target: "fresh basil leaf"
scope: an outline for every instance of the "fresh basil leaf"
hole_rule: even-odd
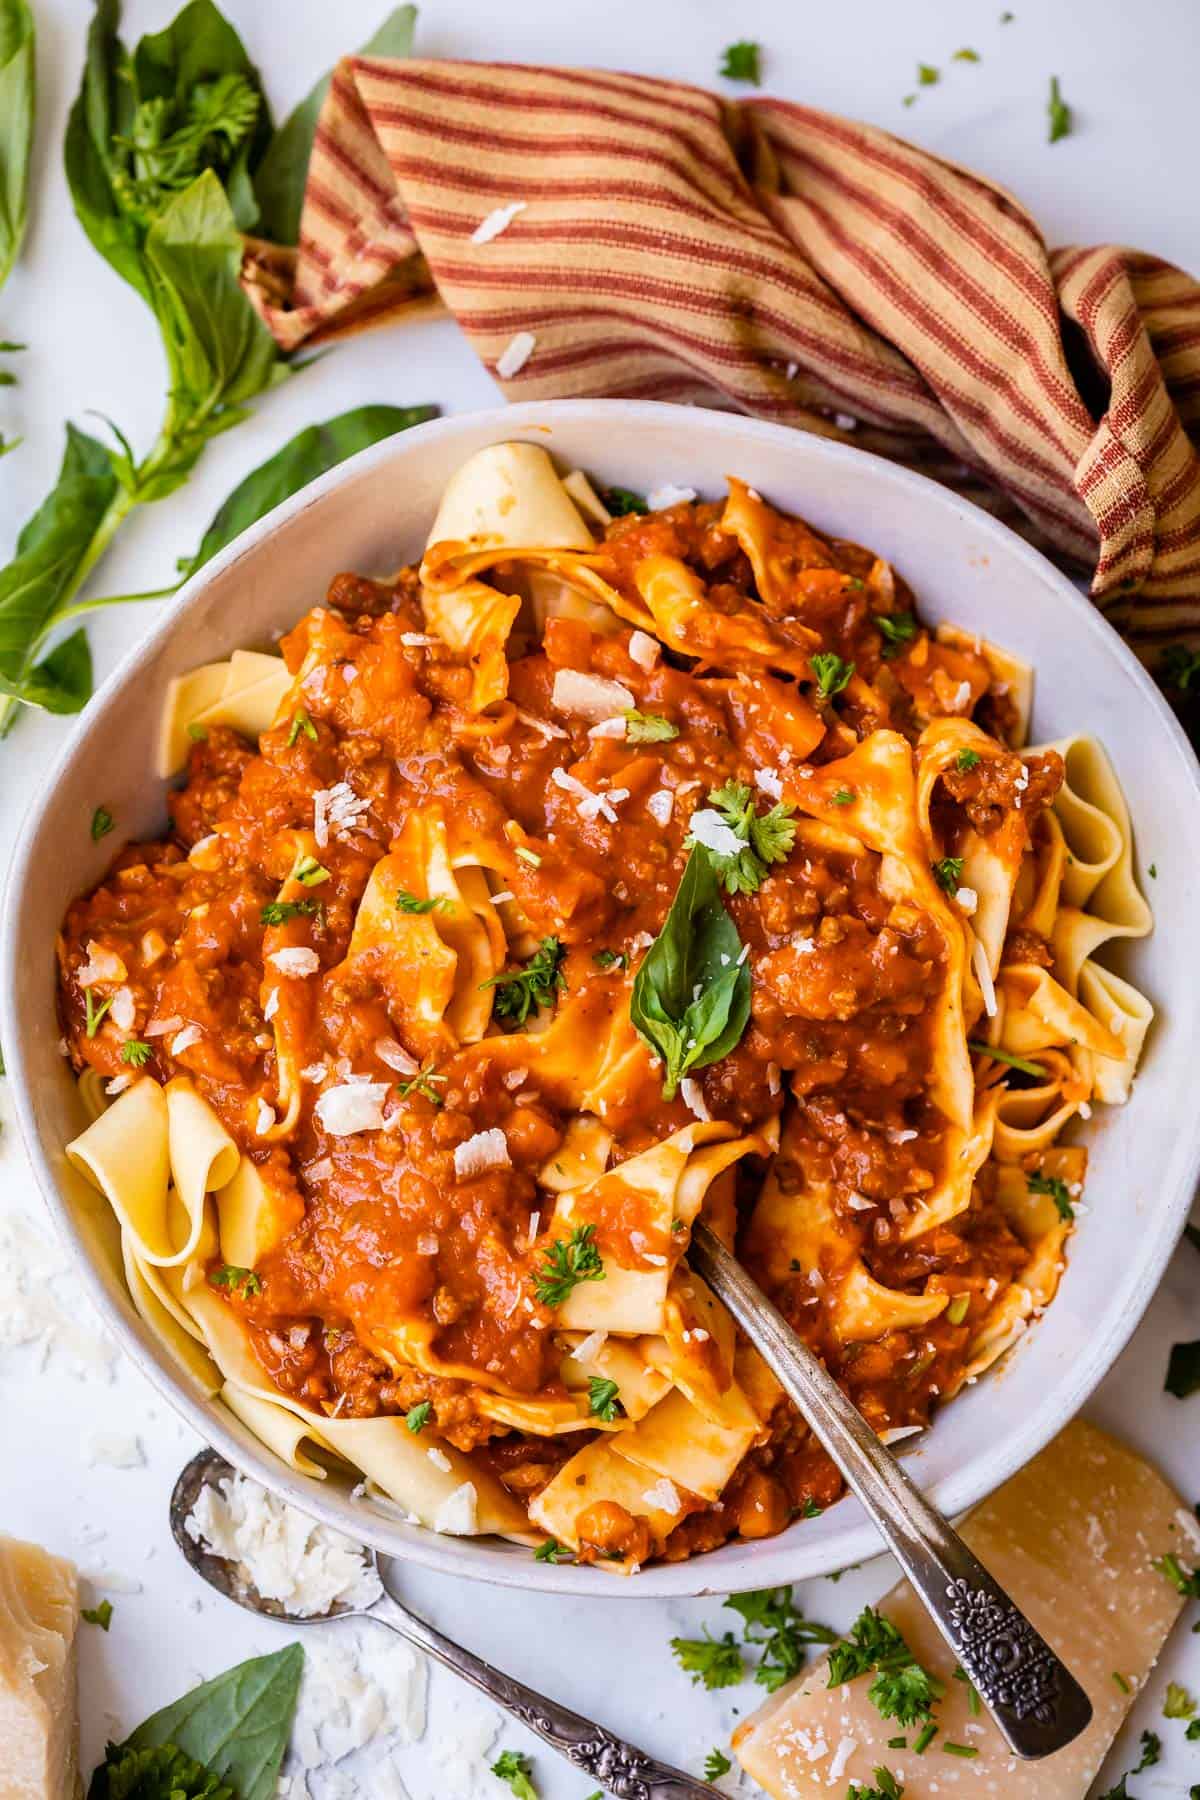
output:
[[[30,166],[35,110],[35,38],[33,17],[26,0],[0,0],[0,286],[4,284],[19,251],[26,227]]]
[[[228,496],[209,525],[194,556],[180,564],[181,570],[190,576],[249,527],[322,474],[365,447],[436,416],[435,406],[401,407],[370,405],[353,409],[327,421],[310,426],[289,440],[276,454],[250,473]]]
[[[35,665],[21,682],[13,684],[0,675],[0,692],[12,699],[36,706],[55,714],[73,714],[79,712],[87,702],[93,690],[92,659],[85,631],[80,626],[39,663]]]
[[[239,1800],[274,1800],[280,1766],[291,1731],[304,1660],[301,1646],[294,1643],[278,1653],[248,1660],[194,1689],[147,1720],[132,1733],[126,1743],[135,1750],[172,1744],[234,1787]]]
[[[664,1095],[672,1099],[680,1081],[688,1072],[720,1060],[738,1044],[750,1017],[750,979],[737,930],[720,898],[718,877],[707,851],[697,846],[691,853],[666,921],[638,970],[632,989],[630,1016],[636,1030],[665,1063]]]
[[[107,448],[69,423],[66,448],[55,487],[18,536],[15,559],[0,572],[0,692],[58,712],[78,710],[90,694],[90,672],[74,639],[34,671],[34,660],[65,599],[74,591],[79,572],[119,487]],[[6,709],[5,722],[15,715]]]
[[[298,242],[300,218],[310,156],[319,114],[330,85],[331,73],[322,77],[282,124],[272,140],[255,175],[255,187],[260,210],[260,233],[278,243],[292,246]],[[402,58],[411,55],[416,9],[412,4],[396,7],[357,54],[364,56]]]
[[[113,188],[118,139],[130,137],[135,103],[129,59],[117,34],[120,14],[119,0],[98,0],[89,30],[82,88],[70,112],[64,146],[65,168],[76,214],[94,247],[152,308],[154,304],[150,280],[141,255],[141,229],[119,209]]]

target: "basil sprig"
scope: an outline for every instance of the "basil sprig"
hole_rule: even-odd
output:
[[[0,0],[0,289],[4,284],[19,253],[27,222],[29,182],[35,111],[35,34],[33,16],[27,0]],[[14,384],[16,377],[9,371],[0,368],[0,387]],[[0,432],[0,457],[15,447],[18,440],[6,441]],[[0,353],[13,352],[23,346],[0,340]]]
[[[718,1061],[737,1045],[749,1021],[751,982],[737,930],[720,897],[720,882],[709,853],[698,845],[691,852],[672,906],[661,930],[637,971],[631,997],[631,1019],[637,1031],[664,1062],[664,1097],[673,1099],[681,1079],[690,1072]]]

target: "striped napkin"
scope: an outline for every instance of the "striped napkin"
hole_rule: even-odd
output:
[[[1094,598],[1145,654],[1200,624],[1200,283],[1156,257],[1113,246],[1048,250],[1030,214],[1002,188],[877,129],[767,96],[738,104],[692,86],[606,71],[349,57],[337,68],[316,134],[296,252],[251,242],[245,282],[280,344],[288,349],[441,301],[512,399],[590,396],[651,398],[723,406],[854,443],[924,469],[1009,519],[1065,566],[1092,573]]]

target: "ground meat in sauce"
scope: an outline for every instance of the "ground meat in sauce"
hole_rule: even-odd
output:
[[[345,572],[281,645],[293,672],[312,659],[303,729],[278,725],[254,748],[219,726],[192,744],[185,783],[169,796],[166,839],[124,849],[99,887],[71,905],[62,934],[60,1004],[73,1062],[112,1078],[128,1071],[112,1021],[90,1032],[80,975],[95,943],[120,957],[157,1081],[187,1073],[261,1172],[285,1229],[258,1267],[258,1291],[220,1290],[247,1322],[256,1354],[279,1388],[318,1413],[359,1419],[429,1407],[429,1426],[528,1501],[588,1438],[516,1432],[480,1413],[472,1371],[514,1396],[563,1395],[552,1312],[531,1295],[551,1202],[535,1178],[563,1142],[571,1115],[531,1072],[516,1086],[472,1045],[452,1046],[428,1064],[437,1085],[402,1084],[378,1047],[401,1037],[382,972],[346,962],[356,915],[372,870],[415,812],[434,804],[483,835],[514,828],[535,848],[509,879],[531,944],[552,934],[562,947],[565,993],[593,998],[598,1031],[625,991],[598,955],[634,963],[662,927],[686,862],[689,815],[713,788],[753,780],[778,745],[748,713],[736,671],[664,653],[650,670],[631,655],[628,629],[602,634],[577,618],[552,619],[543,643],[511,661],[505,718],[484,730],[464,712],[471,672],[425,632],[419,576],[410,568],[388,583]],[[944,1120],[930,1107],[927,996],[946,962],[942,933],[920,908],[884,893],[878,854],[830,847],[817,834],[727,906],[752,960],[752,1021],[733,1051],[697,1074],[704,1112],[744,1129],[789,1110],[789,1151],[775,1175],[800,1206],[809,1179],[830,1183],[838,1218],[877,1282],[912,1293],[941,1290],[968,1298],[968,1312],[870,1343],[840,1343],[806,1270],[773,1284],[772,1297],[876,1428],[927,1422],[931,1407],[961,1381],[975,1322],[1029,1257],[997,1208],[987,1167],[966,1213],[910,1242],[897,1229],[937,1179]],[[870,552],[775,516],[775,584],[760,605],[788,644],[816,644],[855,664],[860,683],[833,698],[777,681],[777,705],[816,733],[808,760],[817,770],[881,726],[915,740],[932,717],[970,715],[1009,730],[1014,712],[981,653],[937,643],[917,622],[884,634],[879,615],[912,622],[913,596]],[[669,1561],[714,1547],[729,1536],[762,1537],[837,1500],[842,1478],[783,1401],[715,1504],[691,1497],[663,1552]],[[679,558],[702,577],[717,621],[759,606],[750,558],[706,502],[614,521],[605,546],[609,579],[633,605],[639,565],[650,555]],[[934,825],[947,855],[970,828],[986,837],[1017,813],[1030,830],[1062,782],[1062,759],[1052,750],[1022,758],[997,746],[968,770],[946,770],[934,798]],[[286,1144],[264,1145],[254,1121],[278,1090],[277,1035],[265,1010],[264,958],[283,941],[315,951],[320,965],[289,1022],[306,1075],[296,1130]],[[589,721],[556,715],[550,698],[561,667],[618,681],[677,735],[637,746],[589,733]],[[313,825],[315,796],[346,782],[366,806],[318,852],[325,873],[305,908],[280,929],[263,919]],[[606,1113],[615,1165],[688,1123],[693,1114],[648,1070]],[[314,1107],[330,1069],[386,1084],[399,1098],[386,1130],[331,1136]],[[644,1521],[603,1500],[578,1519],[582,1559],[642,1561],[654,1550]],[[497,1127],[510,1147],[507,1166],[460,1181],[455,1148]],[[744,1164],[712,1201],[743,1234],[766,1163]],[[422,1319],[441,1374],[415,1366],[389,1336],[397,1320]],[[626,797],[589,817],[553,777],[565,765],[586,790]],[[1046,940],[1015,930],[1006,958],[1052,966]],[[636,1242],[637,1218],[603,1226]],[[647,810],[649,796],[666,793],[669,812]]]

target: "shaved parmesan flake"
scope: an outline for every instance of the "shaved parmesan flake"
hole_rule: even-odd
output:
[[[124,1093],[126,1088],[133,1086],[133,1075],[114,1075],[111,1081],[106,1081],[104,1085],[104,1093],[115,1095]]]
[[[640,629],[635,629],[631,635],[628,646],[629,657],[640,667],[648,672],[656,666],[661,656],[661,647],[656,639]]]
[[[890,1127],[885,1134],[889,1142],[898,1145],[915,1140],[919,1135],[916,1129],[910,1128],[899,1129]]]
[[[264,1099],[260,1098],[257,1105],[256,1122],[256,1132],[261,1136],[267,1135],[276,1122],[276,1117],[273,1107]]]
[[[176,1014],[165,1018],[154,1018],[149,1021],[144,1028],[144,1036],[149,1039],[167,1035],[183,1026],[183,1019]]]
[[[840,1740],[830,1761],[826,1784],[832,1786],[840,1780],[853,1753],[857,1747],[857,1739],[846,1736]]]
[[[439,1245],[439,1239],[434,1233],[424,1233],[419,1235],[416,1241],[418,1255],[431,1257],[438,1255]]]
[[[858,1193],[854,1193],[849,1196],[847,1204],[850,1210],[863,1211],[872,1209],[874,1203],[870,1200]]]
[[[745,842],[721,817],[715,809],[704,808],[693,812],[689,824],[689,835],[700,845],[718,855],[732,857],[738,856],[746,847]]]
[[[977,910],[978,902],[978,895],[976,890],[967,886],[962,886],[956,889],[954,896],[955,901],[964,912],[971,916]]]
[[[215,1485],[204,1485],[184,1525],[188,1536],[215,1555],[235,1563],[241,1578],[264,1598],[280,1602],[290,1614],[310,1618],[328,1612],[332,1606],[366,1607],[381,1596],[379,1577],[352,1540],[324,1525],[315,1523],[254,1482],[237,1473]]]
[[[782,779],[776,770],[764,768],[754,770],[754,781],[759,790],[766,794],[774,800],[779,801],[782,797]]]
[[[127,971],[126,966],[120,957],[110,950],[91,939],[87,944],[88,960],[77,971],[76,978],[78,985],[85,989],[98,983],[120,983],[126,979]],[[631,696],[627,704],[633,704]]]
[[[781,1088],[781,1068],[777,1062],[773,1061],[767,1064],[766,1076],[769,1093],[773,1096],[779,1095]]]
[[[203,1034],[200,1028],[194,1024],[189,1024],[172,1039],[168,1047],[171,1055],[177,1057],[202,1039]]]
[[[271,953],[267,959],[283,974],[290,977],[306,978],[318,972],[320,965],[318,954],[314,950],[303,947],[287,947]]]
[[[277,988],[272,988],[264,1008],[263,1015],[264,1021],[269,1023],[275,1016],[278,1010],[281,991]]]
[[[969,708],[971,701],[971,688],[969,682],[963,681],[959,685],[954,694],[952,702],[952,707],[955,712],[963,712]]]
[[[401,634],[401,643],[406,647],[428,647],[436,644],[441,640],[428,634],[413,632],[406,632]]]
[[[455,1174],[460,1179],[469,1179],[496,1169],[512,1166],[504,1131],[495,1127],[476,1133],[454,1149]]]
[[[595,723],[633,707],[634,697],[630,690],[618,682],[572,669],[557,669],[555,675],[551,699],[555,708],[566,714],[588,719]]]
[[[668,483],[651,491],[647,496],[647,505],[651,512],[667,509],[678,504],[693,502],[697,499],[697,491],[690,487],[681,487]]]
[[[568,734],[560,727],[519,708],[515,708],[515,715],[520,721],[549,739],[565,739]]]
[[[527,208],[527,202],[515,201],[494,209],[479,223],[471,235],[470,242],[477,245],[483,245],[492,241],[506,230],[516,216]]]
[[[327,846],[331,829],[338,835],[344,835],[357,827],[361,820],[369,811],[369,802],[356,794],[348,782],[342,780],[329,789],[318,790],[314,795],[314,837],[319,848]]]
[[[682,1506],[678,1491],[668,1478],[664,1477],[641,1495],[643,1504],[653,1511],[659,1510],[671,1513],[678,1512]]]
[[[496,361],[495,373],[502,379],[507,380],[519,373],[529,361],[536,344],[536,338],[533,333],[526,331],[515,334]]]
[[[471,1482],[464,1482],[458,1487],[442,1502],[434,1516],[433,1529],[438,1532],[453,1535],[473,1535],[477,1529],[477,1490]]]
[[[446,1453],[436,1446],[430,1446],[426,1452],[428,1460],[436,1467],[444,1473],[451,1472],[453,1465]]]
[[[302,1079],[312,1084],[318,1084],[325,1079],[327,1072],[327,1065],[323,1060],[303,1067],[301,1071]]]
[[[389,1037],[381,1037],[375,1040],[374,1049],[376,1056],[388,1067],[405,1076],[411,1076],[418,1073],[420,1066],[416,1059],[394,1039]]]
[[[617,815],[607,795],[592,790],[562,767],[555,767],[551,774],[552,783],[575,798],[580,817],[589,822],[599,816],[611,823],[617,823]]]
[[[649,795],[646,802],[646,808],[659,827],[664,827],[669,823],[673,813],[674,797],[668,789],[658,789]]]
[[[145,1466],[146,1459],[139,1438],[135,1435],[110,1432],[93,1434],[88,1445],[88,1461],[91,1466],[107,1466],[115,1469],[126,1470]]]
[[[986,1015],[990,1018],[996,1016],[997,1006],[995,990],[985,947],[979,939],[975,938],[973,942],[972,955],[972,964],[983,998]]]
[[[121,986],[113,996],[110,1012],[113,1023],[122,1031],[132,1031],[136,1017],[136,1009],[132,990],[126,986]]]
[[[684,1077],[679,1084],[679,1092],[685,1104],[697,1119],[708,1123],[712,1116],[706,1104],[700,1084],[693,1077]]]
[[[595,725],[589,728],[588,737],[595,739],[609,739],[619,741],[625,740],[627,733],[627,724],[625,718],[621,716],[615,716],[610,718],[603,719]]]
[[[343,1083],[326,1089],[316,1102],[314,1112],[323,1129],[334,1136],[348,1136],[361,1131],[380,1129],[383,1123],[382,1109],[389,1092],[389,1084],[356,1081]]]
[[[595,1330],[585,1337],[570,1353],[572,1360],[582,1363],[589,1361],[594,1358],[607,1340],[608,1333],[603,1330]]]

